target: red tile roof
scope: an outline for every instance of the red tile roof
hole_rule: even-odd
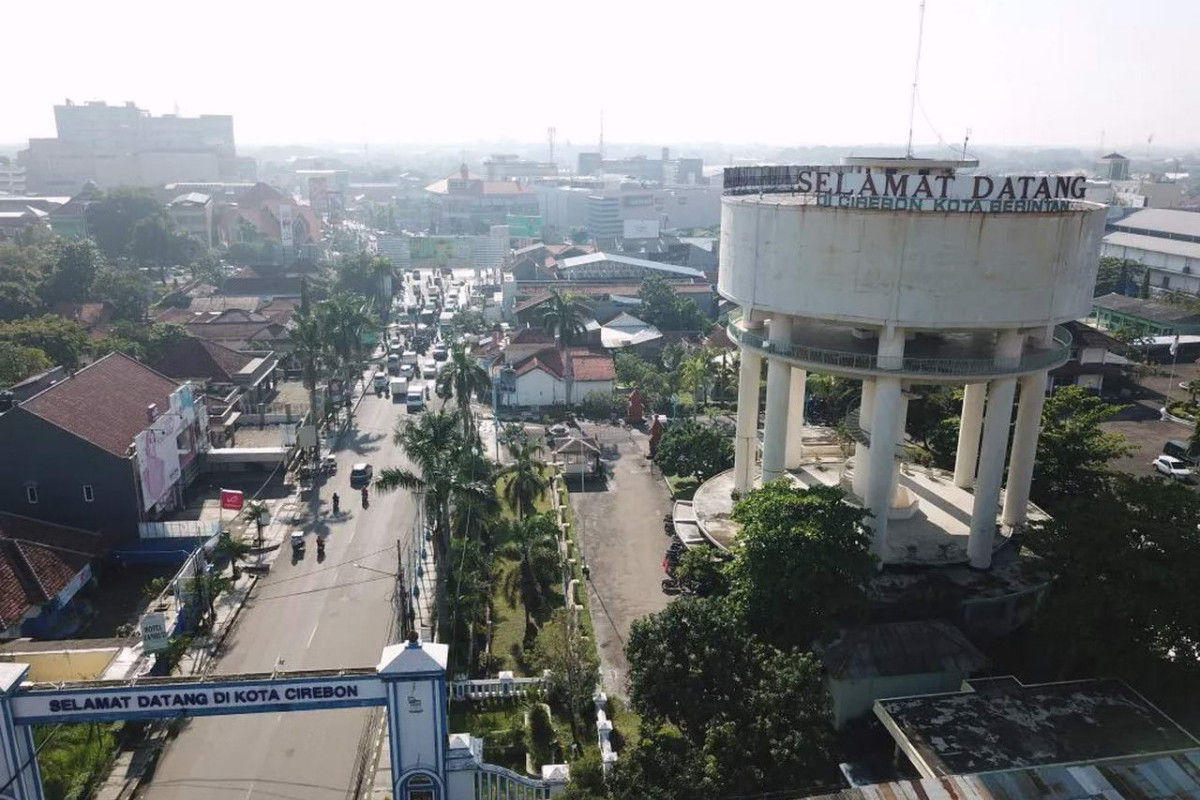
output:
[[[615,365],[612,357],[604,353],[596,353],[583,348],[575,348],[570,351],[573,376],[575,381],[602,381],[615,379]],[[514,372],[518,377],[538,369],[545,371],[560,380],[564,379],[564,370],[561,352],[556,348],[548,347],[527,356],[514,366]]]
[[[101,536],[84,531],[0,512],[0,628],[6,629],[19,622],[30,610],[47,602],[58,595],[92,559],[102,557],[112,543]]]
[[[203,379],[218,383],[232,383],[234,376],[254,358],[213,341],[188,336],[169,345],[162,357],[152,367],[159,372],[176,379]]]
[[[147,407],[155,403],[160,414],[169,409],[169,396],[180,384],[127,356],[114,352],[31,398],[20,406],[22,410],[35,415],[115,455],[124,457],[137,434],[148,426]]]

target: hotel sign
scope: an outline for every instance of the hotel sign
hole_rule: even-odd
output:
[[[898,173],[865,172],[856,167],[805,166],[727,168],[724,173],[724,194],[735,195],[785,193],[812,197],[816,205],[829,207],[919,211],[972,212],[1041,212],[1070,210],[1085,198],[1086,177],[1073,175],[1040,175],[1006,176]]]

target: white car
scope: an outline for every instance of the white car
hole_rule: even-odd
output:
[[[1193,477],[1193,470],[1186,465],[1183,461],[1175,457],[1167,455],[1160,455],[1153,461],[1153,466],[1156,471],[1175,480],[1188,481]]]

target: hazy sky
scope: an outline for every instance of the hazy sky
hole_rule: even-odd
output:
[[[606,139],[616,142],[762,142],[781,145],[905,141],[919,0],[767,0],[480,2],[457,0],[198,0],[57,0],[3,3],[4,63],[18,66],[0,96],[0,143],[54,134],[52,105],[66,99],[133,100],[154,113],[233,113],[239,144],[322,142],[470,142],[482,139],[544,140],[547,125],[556,125],[559,141],[595,142],[603,107]],[[1200,90],[1195,49],[1200,38],[1200,1],[1187,0],[928,0],[920,88],[916,127],[917,142],[959,141],[968,127],[977,143],[1099,146],[1102,130],[1110,148],[1141,146],[1152,133],[1157,145],[1200,143]]]

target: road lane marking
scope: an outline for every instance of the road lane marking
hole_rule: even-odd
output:
[[[310,648],[317,632],[319,626],[319,622],[318,624],[314,625],[314,628],[310,636],[306,645],[306,649]]]

